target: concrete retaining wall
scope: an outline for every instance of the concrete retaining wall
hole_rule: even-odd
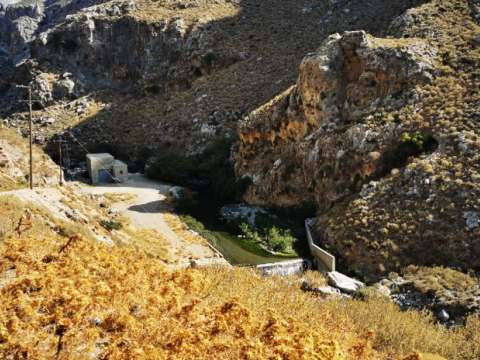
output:
[[[306,270],[313,269],[314,265],[312,260],[304,259],[300,259],[296,260],[293,260],[274,263],[269,263],[257,265],[256,268],[262,271],[264,276],[268,276],[273,274],[283,276],[299,275],[303,274]]]
[[[308,223],[305,220],[305,228],[310,249],[312,256],[314,256],[321,271],[326,271],[328,272],[335,271],[335,257],[322,249],[318,246],[314,244],[313,240]]]

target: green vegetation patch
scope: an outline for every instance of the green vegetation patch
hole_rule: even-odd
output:
[[[181,215],[180,217],[181,221],[187,225],[190,229],[196,232],[201,236],[207,240],[212,246],[216,247],[217,243],[217,239],[213,233],[206,229],[204,225],[191,216],[187,215]]]
[[[279,229],[274,226],[270,228],[265,228],[261,230],[257,231],[253,226],[243,223],[240,228],[245,237],[253,241],[254,243],[261,244],[276,251],[283,253],[290,254],[294,253],[292,246],[298,240],[292,236],[290,230],[285,230]]]

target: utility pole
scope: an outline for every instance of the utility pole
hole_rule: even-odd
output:
[[[62,160],[62,148],[61,150],[62,143],[66,143],[66,141],[64,140],[55,140],[52,142],[60,144],[59,145],[59,149],[60,165],[59,182],[59,187],[63,186],[63,177]]]
[[[33,143],[32,136],[32,119],[33,115],[32,108],[33,103],[38,102],[36,101],[32,101],[32,92],[31,87],[27,86],[17,85],[18,88],[27,88],[28,90],[28,97],[29,99],[27,101],[21,100],[21,102],[27,102],[29,106],[29,133],[30,155],[30,175],[29,173],[30,188],[32,191],[33,187],[33,160],[32,141]]]
[[[30,158],[30,174],[29,178],[30,182],[30,188],[32,191],[33,187],[33,162],[32,141],[32,102],[31,93],[31,89],[29,86],[28,90],[29,100],[28,105],[29,103],[29,138]]]

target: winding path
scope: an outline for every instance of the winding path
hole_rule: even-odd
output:
[[[151,228],[155,229],[167,239],[171,244],[170,252],[175,258],[179,260],[179,266],[183,265],[190,264],[190,258],[200,259],[200,261],[215,262],[219,260],[214,254],[207,244],[194,244],[180,236],[172,230],[165,220],[164,215],[168,211],[164,205],[164,201],[171,186],[166,184],[147,179],[143,175],[131,175],[132,181],[120,184],[103,184],[87,188],[87,192],[96,194],[113,193],[126,193],[136,195],[135,204],[121,201],[115,204],[115,208],[119,210],[133,222],[131,223],[139,228]]]

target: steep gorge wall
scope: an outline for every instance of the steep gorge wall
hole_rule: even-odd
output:
[[[294,205],[302,201],[313,201],[318,205],[317,230],[325,243],[333,249],[342,269],[357,268],[371,274],[385,274],[411,264],[431,266],[438,265],[468,269],[480,269],[480,247],[480,186],[479,85],[477,72],[480,56],[480,31],[478,2],[463,0],[434,1],[405,13],[393,22],[390,34],[399,39],[376,39],[359,32],[332,37],[318,52],[305,58],[297,85],[268,104],[256,110],[240,124],[241,144],[236,159],[236,175],[252,177],[253,184],[245,195],[245,200],[258,204]]]
[[[432,82],[435,72],[434,62],[436,51],[420,40],[390,45],[388,41],[374,38],[361,31],[331,36],[317,53],[308,55],[302,62],[297,85],[265,106],[255,111],[239,125],[241,144],[236,159],[237,176],[250,176],[254,183],[245,197],[250,203],[292,205],[307,200],[314,200],[322,211],[329,209],[332,204],[360,190],[362,183],[369,179],[377,177],[388,170],[381,153],[395,144],[404,131],[401,123],[388,123],[376,129],[364,123],[365,119],[381,109],[396,110],[419,101],[420,96],[415,87]]]

